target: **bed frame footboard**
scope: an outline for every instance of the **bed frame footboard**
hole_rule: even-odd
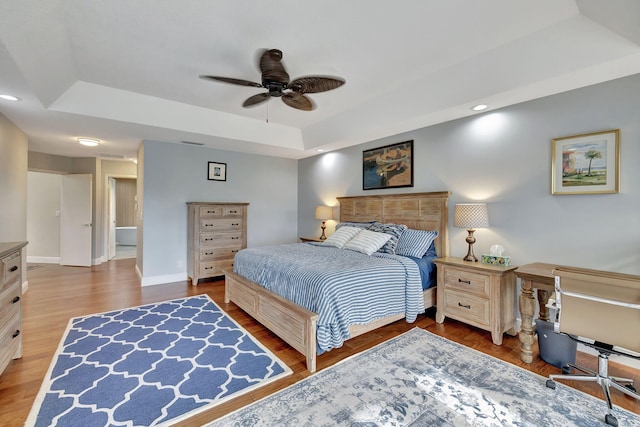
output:
[[[316,366],[317,345],[316,340],[316,330],[318,315],[264,288],[241,276],[229,271],[225,271],[225,303],[233,302],[264,326],[305,356],[307,368],[310,372],[315,372]]]

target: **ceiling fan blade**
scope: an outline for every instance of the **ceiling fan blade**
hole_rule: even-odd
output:
[[[200,75],[199,77],[203,79],[223,82],[237,85],[253,87],[262,88],[261,84],[253,82],[246,80],[233,78],[216,76],[206,75]]]
[[[262,93],[252,96],[245,100],[242,106],[246,108],[249,107],[256,105],[269,99],[270,95],[267,93]]]
[[[286,86],[289,82],[290,78],[281,61],[283,56],[282,52],[277,49],[272,49],[268,50],[265,50],[262,54],[259,61],[259,67],[262,74],[262,82],[269,81],[282,83]]]
[[[317,93],[332,90],[345,84],[345,80],[333,77],[315,76],[308,76],[295,79],[287,86],[293,91],[301,93]]]
[[[285,93],[282,97],[283,102],[289,106],[300,110],[309,111],[313,110],[314,108],[313,102],[307,97],[301,93],[293,92],[288,92],[290,93]]]

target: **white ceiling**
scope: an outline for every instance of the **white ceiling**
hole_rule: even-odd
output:
[[[227,150],[295,158],[314,156],[317,148],[336,149],[473,114],[469,107],[484,102],[493,109],[633,74],[640,73],[640,0],[400,0],[273,0],[268,2],[241,0],[0,0],[0,92],[21,97],[21,102],[0,101],[0,111],[29,136],[29,150],[74,157],[89,157],[101,152],[133,158],[142,139],[172,142],[189,141]],[[310,112],[294,110],[275,98],[248,110],[241,107],[243,100],[264,90],[198,79],[200,74],[214,74],[261,82],[255,55],[262,48],[278,48],[284,52],[284,65],[292,78],[313,74],[338,76],[347,80],[342,88],[310,96],[318,108]],[[98,138],[104,142],[97,148],[85,148],[74,141],[80,136]]]

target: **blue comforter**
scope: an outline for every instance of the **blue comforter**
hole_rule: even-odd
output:
[[[425,312],[420,274],[417,264],[409,258],[389,254],[375,253],[371,256],[353,251],[315,245],[298,243],[294,244],[245,249],[237,253],[234,262],[234,272],[318,314],[317,338],[319,350],[326,351],[341,346],[349,336],[349,325],[366,324],[376,319],[395,314],[405,314],[407,322],[414,322],[418,314]]]

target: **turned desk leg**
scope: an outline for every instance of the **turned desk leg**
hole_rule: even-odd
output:
[[[539,313],[538,317],[540,320],[549,321],[549,311],[546,306],[548,302],[550,296],[552,292],[550,291],[538,289],[537,293],[539,305]]]
[[[525,279],[521,279],[521,294],[519,300],[519,305],[522,323],[519,335],[519,339],[521,343],[521,360],[526,363],[531,363],[533,359],[532,347],[534,340],[533,317],[534,317],[536,301],[533,295],[533,290],[532,281]]]

